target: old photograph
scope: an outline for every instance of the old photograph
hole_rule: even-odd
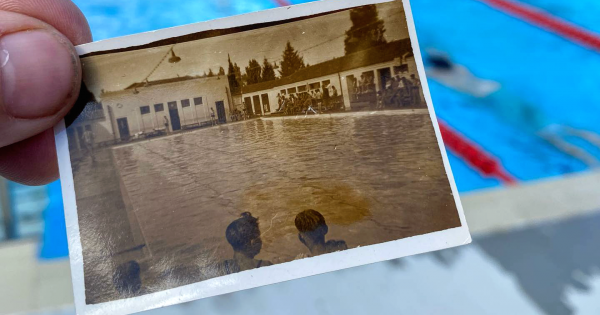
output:
[[[74,120],[65,122],[81,246],[86,305],[142,296],[229,275],[276,266],[282,264],[461,227],[461,214],[436,133],[411,39],[405,9],[401,0],[310,15],[282,21],[191,34],[140,46],[83,54],[84,91],[89,98]]]

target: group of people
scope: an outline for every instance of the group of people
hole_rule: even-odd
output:
[[[357,96],[376,92],[375,84],[374,80],[374,76],[370,75],[367,75],[363,73],[359,79],[354,78],[351,82],[351,89],[350,94]]]
[[[413,74],[408,77],[399,74],[381,79],[384,81],[382,90],[377,91],[375,82],[373,76],[363,74],[360,79],[354,78],[350,82],[349,92],[351,102],[360,102],[371,103],[372,109],[400,108],[410,106],[417,106],[423,103],[422,93],[420,80]],[[374,101],[376,98],[376,104]]]
[[[258,219],[248,212],[244,212],[235,220],[228,225],[225,232],[225,236],[233,251],[233,257],[222,262],[218,267],[220,276],[272,265],[271,261],[256,258],[262,249],[262,242]],[[316,210],[308,209],[297,214],[295,218],[294,223],[298,231],[298,239],[308,250],[309,254],[299,253],[296,259],[325,254],[348,249],[346,242],[342,240],[326,240],[325,237],[329,229],[324,216]],[[113,283],[118,292],[123,295],[137,295],[142,294],[141,268],[137,261],[129,261],[118,266],[113,278]]]
[[[420,80],[416,76],[415,74],[411,74],[409,78],[397,75],[387,79],[385,89],[380,90],[377,94],[377,109],[392,108],[398,108],[410,106],[417,106],[423,103],[421,84]]]
[[[248,119],[247,114],[245,107],[244,109],[240,111],[241,110],[236,109],[232,111],[231,118],[230,116],[231,121],[240,121]]]
[[[343,101],[340,100],[336,87],[332,85],[323,89],[323,91],[319,88],[306,92],[286,94],[282,93],[277,93],[278,108],[276,112],[287,114],[295,114],[302,113],[307,114],[311,113],[316,114],[331,110],[338,110],[343,108]]]

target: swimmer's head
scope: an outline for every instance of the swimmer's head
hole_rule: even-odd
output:
[[[441,55],[428,55],[426,58],[426,63],[433,68],[440,70],[451,70],[453,69],[453,65],[449,58],[446,57]]]
[[[129,261],[118,266],[113,276],[113,283],[117,291],[121,294],[126,295],[135,294],[139,292],[141,288],[141,269],[139,264],[135,261]]]
[[[315,210],[310,209],[301,212],[296,216],[295,221],[295,225],[299,232],[299,238],[301,242],[308,246],[316,242],[324,242],[324,238],[328,231],[328,227],[322,214]]]
[[[260,251],[262,247],[262,241],[260,237],[260,231],[257,218],[253,217],[250,212],[243,212],[241,216],[230,224],[229,225],[226,230],[226,238],[232,247],[234,251],[242,253],[247,256],[252,257],[256,256]]]

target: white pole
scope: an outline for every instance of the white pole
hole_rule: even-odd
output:
[[[205,121],[208,120],[207,117],[207,108],[209,104],[208,99],[208,97],[206,97],[206,106],[204,106],[205,116]]]

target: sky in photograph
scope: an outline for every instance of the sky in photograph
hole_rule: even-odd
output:
[[[97,95],[100,90],[111,91],[122,90],[132,84],[143,80],[159,65],[149,78],[150,81],[189,75],[190,76],[202,75],[211,68],[216,74],[221,66],[227,71],[228,65],[227,60],[228,56],[243,69],[253,57],[262,63],[265,57],[271,62],[280,62],[282,53],[288,40],[301,54],[306,62],[312,65],[344,55],[344,45],[345,31],[351,27],[348,10],[332,14],[277,26],[178,44],[174,46],[174,50],[181,59],[180,63],[170,64],[163,59],[171,46],[167,46],[128,52],[91,57],[84,59],[87,86]],[[379,14],[385,23],[387,41],[391,41],[409,37],[401,2],[393,2],[379,5]]]

